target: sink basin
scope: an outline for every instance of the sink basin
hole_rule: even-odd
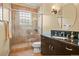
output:
[[[52,38],[59,39],[63,39],[64,40],[69,38],[66,37],[62,37],[56,36],[52,36]]]

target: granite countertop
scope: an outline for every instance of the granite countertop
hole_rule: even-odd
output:
[[[71,44],[77,46],[79,46],[79,40],[77,39],[72,39],[72,40],[66,37],[61,37],[55,36],[51,36],[51,33],[49,32],[44,32],[42,35],[50,38],[53,39],[66,43]]]

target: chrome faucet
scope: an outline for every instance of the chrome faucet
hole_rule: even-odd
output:
[[[74,37],[73,32],[71,32],[71,36],[70,36],[72,40]]]
[[[64,38],[64,32],[61,32],[61,34]]]
[[[70,37],[72,43],[74,38],[73,32],[71,32],[71,37],[70,35],[71,39]]]

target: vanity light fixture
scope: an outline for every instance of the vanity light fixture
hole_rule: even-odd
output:
[[[60,5],[58,4],[54,4],[56,5],[53,5],[51,9],[51,13],[56,14],[60,11]]]
[[[55,14],[57,14],[57,10],[56,9],[52,9],[52,11],[51,12]]]

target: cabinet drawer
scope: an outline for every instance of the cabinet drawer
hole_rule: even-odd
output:
[[[50,39],[45,37],[42,37],[41,40],[42,44],[43,42],[48,43],[50,42]]]
[[[66,46],[63,42],[53,39],[50,41],[53,46],[58,47],[65,47]]]
[[[71,54],[74,55],[79,55],[79,47],[77,46],[73,46],[73,50]]]

